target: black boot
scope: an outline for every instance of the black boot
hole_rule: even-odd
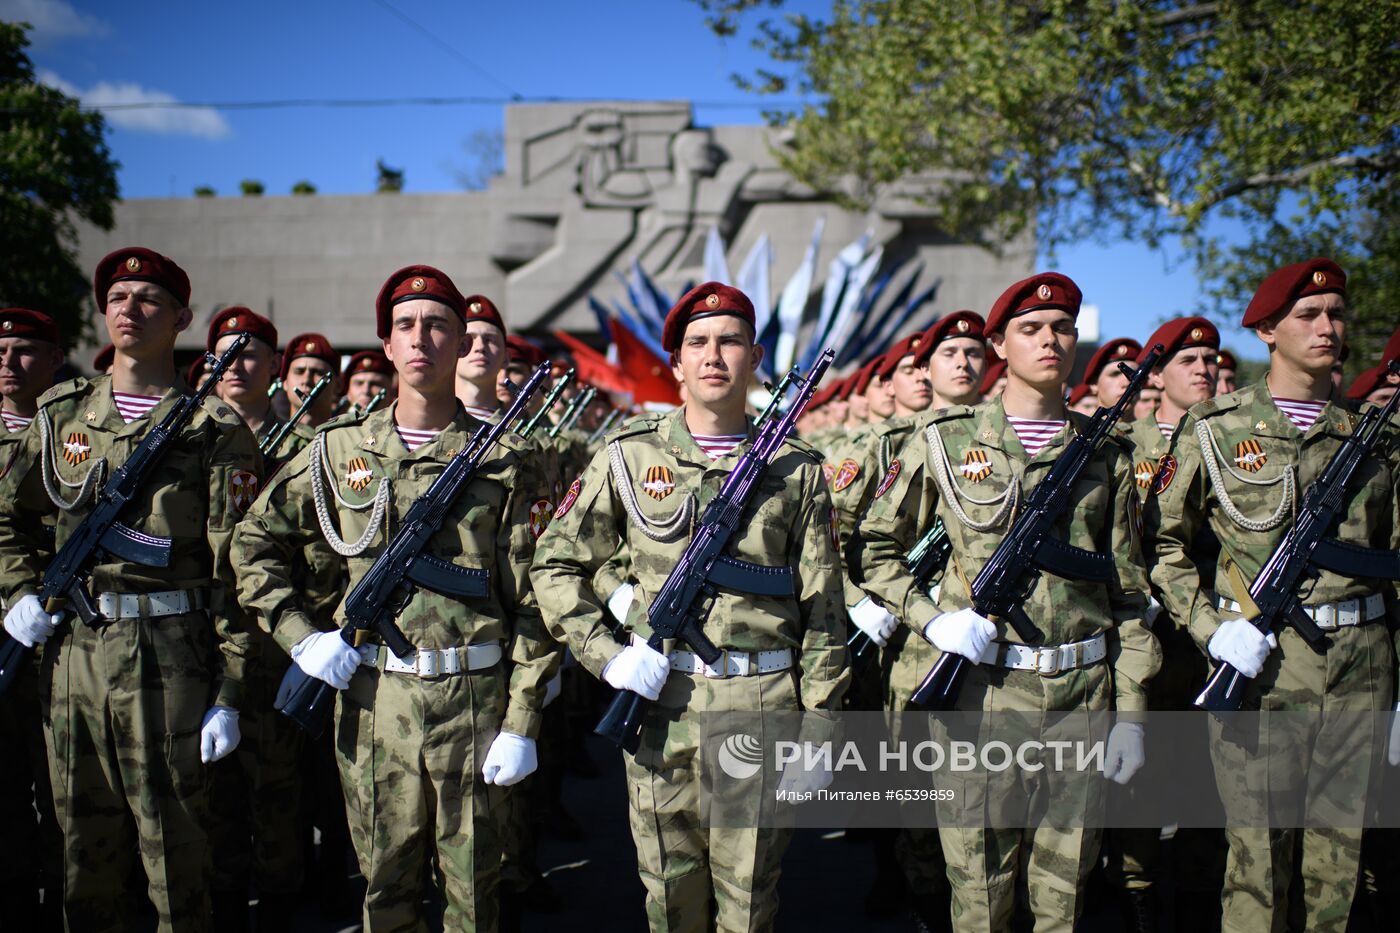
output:
[[[1122,893],[1121,904],[1124,930],[1128,933],[1158,933],[1157,903],[1154,890],[1151,886],[1144,888],[1125,889]]]

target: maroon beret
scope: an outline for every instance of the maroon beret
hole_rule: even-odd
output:
[[[529,367],[537,367],[547,359],[545,352],[534,343],[521,337],[509,334],[506,338],[507,363],[519,363]]]
[[[483,295],[470,295],[465,300],[465,309],[464,320],[468,321],[477,320],[484,320],[494,325],[505,334],[506,330],[502,315],[497,307],[490,299]]]
[[[305,333],[291,338],[284,349],[281,370],[281,378],[286,379],[293,360],[300,357],[311,357],[320,359],[328,363],[333,373],[340,367],[340,355],[323,335],[315,333]]]
[[[1385,364],[1365,370],[1359,374],[1346,390],[1347,398],[1355,400],[1363,400],[1374,390],[1387,384],[1384,372]]]
[[[1010,319],[1022,313],[1044,308],[1054,308],[1067,311],[1071,316],[1077,318],[1082,300],[1081,290],[1071,279],[1060,273],[1044,271],[1014,284],[1004,291],[991,308],[985,323],[985,333],[990,334],[999,332]]]
[[[886,379],[890,378],[904,357],[914,355],[917,363],[919,351],[923,344],[925,332],[920,331],[906,336],[893,344],[880,359],[874,374],[881,379]]]
[[[200,383],[204,375],[207,361],[201,356],[194,359],[186,372],[185,377],[187,383],[193,387],[197,387]]]
[[[55,343],[59,343],[59,332],[56,322],[48,315],[42,312],[21,308],[0,308],[0,338],[9,337],[23,337]]]
[[[233,306],[221,310],[211,322],[206,341],[206,348],[211,354],[220,339],[227,334],[246,333],[258,339],[275,351],[278,345],[278,332],[270,320],[243,306]]]
[[[93,362],[93,367],[96,372],[100,374],[104,372],[114,364],[115,347],[110,343],[103,346],[94,357]]]
[[[461,318],[465,318],[467,302],[447,275],[434,267],[423,265],[411,265],[398,270],[389,277],[381,288],[376,301],[376,314],[377,336],[381,339],[387,338],[389,333],[393,306],[404,301],[419,299],[430,299],[448,306]]]
[[[1189,316],[1170,320],[1160,326],[1146,341],[1146,347],[1152,347],[1159,344],[1164,348],[1158,364],[1164,363],[1177,351],[1195,347],[1207,347],[1218,350],[1220,341],[1219,332],[1215,325],[1205,318],[1198,316]],[[1144,348],[1137,354],[1137,360],[1141,361],[1148,351]]]
[[[915,358],[915,366],[926,364],[941,341],[954,338],[972,338],[982,342],[984,338],[984,320],[980,314],[969,310],[960,310],[936,320],[923,335],[923,341]]]
[[[1391,361],[1400,360],[1400,329],[1397,329],[1390,337],[1385,346],[1380,363],[1381,368],[1387,366]]]
[[[143,247],[128,247],[110,253],[98,263],[94,276],[94,293],[98,308],[105,313],[108,291],[115,282],[133,280],[150,282],[160,286],[172,294],[183,308],[189,304],[191,293],[191,285],[187,274],[171,259]]]
[[[343,375],[346,379],[357,373],[377,373],[391,376],[395,375],[395,369],[387,357],[382,352],[374,350],[358,351],[352,355],[344,370]]]
[[[1106,342],[1098,348],[1090,358],[1081,381],[1087,385],[1095,382],[1105,367],[1112,363],[1135,360],[1144,348],[1133,338],[1117,338]]]
[[[1316,294],[1337,293],[1346,296],[1346,274],[1334,261],[1321,257],[1282,267],[1265,278],[1248,305],[1241,323],[1245,327],[1252,327],[1281,311],[1287,311],[1297,299]]]
[[[979,388],[979,394],[985,396],[991,391],[996,382],[1006,374],[1007,363],[1002,359],[996,359],[989,362]]]
[[[840,401],[844,401],[848,400],[852,393],[856,382],[855,373],[843,378],[834,385],[835,391],[833,398]]]
[[[805,410],[807,411],[813,411],[828,403],[834,394],[837,387],[835,383],[828,383],[815,391]]]
[[[1232,352],[1222,348],[1217,354],[1217,363],[1220,368],[1225,369],[1234,370],[1238,369],[1238,364],[1236,358]]]
[[[1072,388],[1068,397],[1068,403],[1071,407],[1084,399],[1089,393],[1092,387],[1086,383],[1080,383]]]
[[[864,395],[875,376],[876,371],[883,359],[883,354],[870,360],[859,368],[853,376],[854,385],[852,390],[854,394]]]
[[[680,298],[667,314],[663,327],[662,341],[663,349],[669,352],[679,349],[682,337],[690,321],[708,317],[725,315],[738,317],[748,322],[752,329],[755,325],[755,311],[749,298],[741,290],[716,282],[705,282],[693,288]]]

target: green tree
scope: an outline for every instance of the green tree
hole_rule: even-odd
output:
[[[240,189],[243,196],[248,197],[258,197],[264,194],[265,190],[264,184],[260,181],[253,179],[245,179],[240,182]]]
[[[291,193],[295,195],[313,195],[317,193],[317,187],[308,180],[302,180],[295,183],[291,188]]]
[[[404,180],[404,170],[390,167],[382,159],[378,159],[376,163],[377,174],[376,189],[377,193],[398,193],[402,191]]]
[[[205,185],[201,185],[194,188],[193,193],[194,197],[207,198],[211,198],[217,196],[217,191],[211,186]]]
[[[0,305],[28,307],[48,312],[59,321],[65,344],[72,345],[92,327],[89,277],[76,263],[76,217],[108,231],[114,224],[113,206],[118,197],[116,169],[105,141],[106,124],[101,114],[82,110],[78,101],[35,81],[33,66],[26,53],[28,25],[0,22],[0,257]]]
[[[807,105],[775,106],[768,119],[791,130],[781,160],[799,178],[858,205],[896,186],[938,206],[950,231],[996,247],[1029,230],[1046,249],[1085,239],[1130,238],[1156,247],[1180,241],[1203,279],[1214,310],[1236,314],[1269,267],[1319,254],[1333,255],[1350,270],[1354,284],[1353,370],[1374,360],[1377,339],[1395,326],[1400,273],[1396,178],[1400,154],[1400,0],[1253,0],[1231,3],[1194,0],[989,0],[952,4],[928,0],[834,0],[829,19],[774,13],[782,0],[696,0],[719,35],[746,36],[771,55],[773,66],[736,78],[741,87],[762,95],[807,95]]]

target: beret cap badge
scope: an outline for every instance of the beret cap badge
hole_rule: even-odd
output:
[[[1049,300],[1052,296],[1052,290],[1048,284],[1041,284],[1037,291],[1038,297],[1042,300]]]
[[[960,332],[965,332],[969,330],[970,326],[967,320],[963,319],[959,319],[956,323],[955,327]]]
[[[314,353],[318,351],[318,347],[316,341],[309,341],[305,344],[305,348],[307,352]]]
[[[140,271],[142,267],[141,261],[137,256],[132,256],[127,259],[125,264],[128,271],[135,273]]]
[[[1327,282],[1327,278],[1326,273],[1320,270],[1318,270],[1313,273],[1313,280],[1316,285],[1320,287],[1326,286]]]
[[[1204,332],[1201,328],[1197,327],[1192,329],[1189,336],[1191,340],[1198,341],[1202,339]]]
[[[1129,352],[1129,347],[1125,344],[1120,344],[1115,350],[1115,355],[1119,357],[1127,356]]]
[[[13,329],[13,322],[9,320],[5,320],[2,325],[4,330],[8,331]]]
[[[411,281],[410,286],[415,292],[421,292],[425,290],[426,286],[426,282],[424,278],[420,277],[416,277]]]
[[[720,297],[716,294],[711,294],[705,298],[705,305],[712,310],[718,308],[720,304]]]
[[[469,308],[470,313],[474,314],[478,314],[482,313],[482,306],[480,302],[472,302]]]

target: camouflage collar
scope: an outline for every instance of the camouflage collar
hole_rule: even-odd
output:
[[[388,405],[371,412],[359,425],[362,435],[356,447],[388,459],[401,460],[417,460],[426,459],[447,461],[463,448],[474,433],[478,422],[469,416],[459,401],[453,420],[433,439],[410,452],[404,444],[396,428],[395,416],[398,399]]]
[[[680,460],[705,468],[717,465],[731,458],[741,455],[756,437],[756,431],[751,421],[747,422],[746,432],[747,436],[746,440],[741,442],[726,456],[714,461],[701,449],[692,436],[685,422],[685,405],[667,415],[658,427],[658,432],[668,447],[670,454]]]
[[[1268,385],[1266,372],[1259,381],[1239,393],[1241,397],[1241,414],[1250,420],[1250,429],[1255,435],[1291,440],[1301,437],[1305,440],[1324,434],[1340,437],[1349,436],[1355,425],[1355,414],[1339,404],[1335,398],[1326,403],[1317,420],[1307,432],[1300,432],[1288,417],[1276,405]]]

